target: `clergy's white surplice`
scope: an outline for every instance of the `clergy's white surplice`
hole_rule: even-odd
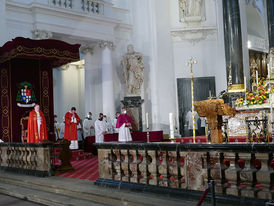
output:
[[[112,120],[108,117],[106,121],[106,125],[108,133],[113,133],[113,131]]]
[[[97,119],[95,122],[95,141],[96,143],[100,143],[104,142],[104,135],[103,133],[107,131],[106,124],[104,120],[101,121]]]
[[[114,118],[112,124],[114,134],[115,133],[119,133],[119,128],[116,128],[117,120],[117,118]]]
[[[59,139],[63,139],[64,138],[65,124],[63,121],[62,124],[61,122],[59,126],[60,128]]]
[[[193,119],[192,115],[192,111],[188,111],[188,113],[187,113],[185,121],[188,126],[188,130],[193,130],[193,122],[192,117]],[[195,128],[195,130],[198,130],[198,122],[199,116],[197,112],[195,110],[194,112]]]
[[[42,122],[42,117],[41,117],[39,112],[36,112],[37,116],[37,121],[38,131],[38,135],[40,138],[40,129]]]
[[[119,129],[118,141],[121,142],[125,142],[132,141],[132,137],[130,132],[129,127],[126,127],[125,122]]]
[[[92,119],[84,119],[83,123],[83,127],[84,139],[88,136],[94,136],[94,129],[93,129],[90,127],[94,124],[93,123]]]
[[[77,135],[78,141],[82,141],[83,139],[83,132],[82,127],[80,122],[77,126]]]
[[[78,140],[72,140],[70,141],[71,143],[69,147],[71,150],[75,150],[79,148],[78,144]]]

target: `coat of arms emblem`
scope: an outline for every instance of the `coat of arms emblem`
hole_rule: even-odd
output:
[[[20,107],[32,107],[36,104],[34,103],[36,100],[35,95],[31,84],[30,83],[25,81],[20,83],[18,89],[16,101],[17,101],[17,105]]]

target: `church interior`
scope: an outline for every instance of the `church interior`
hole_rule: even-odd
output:
[[[274,206],[274,122],[273,118],[274,96],[274,0],[0,0],[0,9],[0,184],[0,205],[9,205],[12,197],[16,198],[17,204],[58,205],[218,205]]]

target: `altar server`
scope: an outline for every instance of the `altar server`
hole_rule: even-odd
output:
[[[96,143],[100,143],[104,142],[104,136],[107,132],[107,129],[105,121],[103,119],[104,117],[102,113],[99,114],[99,120],[98,118],[95,122],[95,141]]]
[[[33,109],[29,114],[28,125],[27,138],[27,142],[30,143],[37,143],[43,140],[47,140],[48,139],[46,123],[46,120],[43,113],[40,109],[40,107],[37,103],[34,107],[34,111]]]
[[[120,112],[116,112],[116,115],[113,121],[112,125],[114,129],[114,133],[118,133],[119,132],[119,128],[116,128],[117,120],[120,114]]]
[[[84,119],[83,124],[84,139],[88,136],[93,136],[94,134],[94,128],[92,118],[92,113],[90,112],[88,112],[87,117]]]
[[[125,142],[132,141],[132,138],[130,132],[129,127],[131,127],[132,120],[131,120],[130,116],[125,113],[127,113],[126,108],[122,108],[121,110],[121,114],[119,116],[117,120],[116,128],[119,128],[119,131],[118,140],[121,141]]]
[[[63,120],[61,124],[60,122],[60,133],[59,137],[60,139],[64,139],[65,125],[65,117],[63,117]]]
[[[70,111],[66,113],[65,118],[65,129],[64,138],[70,141],[71,141],[70,148],[71,149],[78,149],[78,143],[77,130],[77,126],[80,122],[80,119],[76,112],[76,108],[74,107],[72,107]]]

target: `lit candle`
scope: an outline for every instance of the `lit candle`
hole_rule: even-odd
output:
[[[146,115],[146,128],[149,129],[149,116],[147,112]]]

